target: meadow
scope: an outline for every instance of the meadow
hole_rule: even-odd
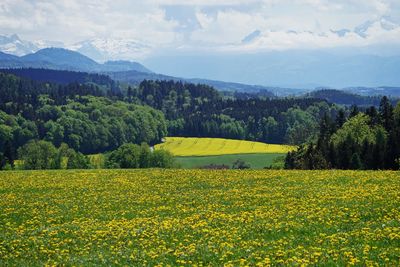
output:
[[[239,154],[254,154],[259,153],[284,154],[295,149],[295,146],[262,143],[243,140],[238,140],[218,138],[205,138],[183,137],[166,137],[165,142],[155,146],[155,149],[164,149],[169,151],[176,156],[209,156],[216,155]]]
[[[257,153],[255,154],[234,154],[207,156],[194,156],[178,157],[174,157],[179,166],[186,169],[199,168],[206,166],[210,166],[211,164],[218,165],[225,165],[231,168],[235,161],[240,159],[249,164],[251,169],[262,169],[266,167],[269,167],[279,161],[278,166],[283,169],[284,162],[284,158],[287,154],[269,153]]]
[[[173,266],[267,266],[271,265],[366,266],[398,266],[400,262],[400,172],[382,171],[257,171],[167,170],[152,169],[148,170],[96,170],[16,171],[0,172],[0,266],[86,265]]]

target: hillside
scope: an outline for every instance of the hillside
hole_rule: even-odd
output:
[[[299,89],[307,87],[289,87],[267,86],[233,82],[233,78],[224,78],[225,81],[212,79],[188,78],[184,78],[180,75],[175,76],[156,73],[139,63],[135,62],[121,60],[115,61],[108,61],[102,64],[98,63],[90,58],[74,51],[60,48],[47,48],[36,51],[37,52],[20,57],[0,52],[0,68],[43,68],[55,70],[63,70],[76,71],[105,74],[109,76],[114,80],[133,85],[138,85],[144,80],[169,80],[186,82],[198,84],[205,84],[213,87],[221,91],[250,93],[252,94],[262,92],[263,96],[272,97],[299,96],[313,90],[309,89]],[[395,87],[382,86],[380,87],[349,87],[342,90],[354,94],[360,94],[366,96],[374,96],[389,95],[395,97],[400,97],[399,88]],[[341,100],[337,102],[341,104],[358,103],[364,103],[367,105],[377,101],[369,99],[355,99],[354,97],[347,101]],[[274,69],[269,69],[264,73],[269,75]],[[192,75],[194,77],[200,75]]]
[[[42,69],[26,68],[17,68],[15,69],[0,69],[0,72],[5,73],[12,74],[24,78],[29,79],[40,82],[49,82],[66,85],[65,84],[77,82],[78,83],[93,83],[99,85],[103,85],[109,88],[115,87],[116,83],[110,78],[106,75],[101,75],[101,74],[81,72],[61,70]]]
[[[185,82],[196,84],[202,84],[206,85],[211,86],[220,91],[253,93],[252,94],[262,91],[264,95],[270,97],[291,95],[292,94],[296,94],[298,91],[294,89],[273,88],[262,86],[228,82],[203,79],[188,79],[149,72],[145,72],[133,70],[128,71],[124,71],[104,72],[113,79],[120,82],[128,83],[134,85],[138,85],[144,80],[161,80],[170,81],[170,80],[178,82],[180,81]],[[302,93],[304,91],[298,90]]]
[[[60,48],[46,48],[38,51],[32,54],[26,55],[20,58],[22,61],[29,62],[47,62],[56,66],[74,69],[78,67],[83,70],[88,69],[96,70],[98,68],[99,64],[93,60],[76,52]]]
[[[320,90],[313,91],[305,95],[305,97],[309,97],[322,99],[326,100],[331,103],[333,103],[350,106],[350,105],[365,106],[379,106],[381,100],[381,96],[368,96],[355,94],[350,92],[346,91],[331,89],[324,89]],[[398,101],[394,100],[392,101],[394,104]]]
[[[86,71],[84,72],[107,72],[133,70],[148,73],[151,71],[139,63],[127,61],[109,61],[103,64],[101,64],[77,52],[61,48],[45,48],[33,53],[20,57],[2,53],[0,55],[0,59],[7,59],[0,61],[0,68],[43,68],[59,70]]]
[[[86,56],[74,51],[60,48],[46,48],[30,54],[20,57],[0,52],[0,69],[30,68],[37,69],[65,70],[104,74],[109,76],[113,80],[126,83],[133,85],[138,85],[144,80],[170,80],[187,82],[212,86],[221,91],[239,91],[252,93],[260,91],[268,92],[268,96],[291,94],[289,89],[285,89],[273,88],[275,93],[272,93],[269,87],[210,80],[202,79],[187,79],[160,74],[155,73],[150,70],[138,62],[125,61],[121,60],[117,61],[110,61],[100,64]],[[35,76],[30,76],[30,78],[35,79]]]
[[[18,60],[18,57],[14,55],[8,54],[0,51],[0,60],[3,61],[9,61]]]
[[[400,87],[394,87],[383,86],[379,87],[351,87],[345,88],[342,90],[349,92],[365,96],[380,96],[384,95],[394,97],[400,98]]]
[[[7,141],[13,149],[13,155],[17,155],[17,150],[31,140],[48,140],[58,147],[63,143],[76,150],[86,154],[92,154],[112,150],[125,143],[157,143],[167,134],[166,123],[162,112],[143,105],[125,102],[118,98],[121,93],[110,88],[102,88],[93,84],[83,84],[75,83],[64,85],[49,83],[43,83],[17,77],[13,75],[0,73],[0,153],[4,152]]]
[[[281,145],[267,144],[259,142],[254,142],[241,140],[237,140],[217,138],[194,138],[172,137],[166,137],[165,142],[155,146],[155,149],[164,149],[169,151],[176,156],[199,156],[218,155],[237,154],[276,153],[286,153],[295,149],[294,146]]]

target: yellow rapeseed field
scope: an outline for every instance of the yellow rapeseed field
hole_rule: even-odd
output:
[[[294,146],[270,144],[241,140],[237,140],[217,138],[199,138],[171,137],[167,137],[164,143],[159,144],[155,146],[155,149],[164,149],[169,151],[176,156],[200,156],[215,155],[238,154],[267,153],[286,153],[295,149]]]
[[[145,170],[103,170],[63,171],[20,171],[0,173],[0,266],[37,266],[50,265],[83,266],[180,266],[304,266],[308,265],[323,266],[400,266],[400,172],[338,171],[279,171]]]

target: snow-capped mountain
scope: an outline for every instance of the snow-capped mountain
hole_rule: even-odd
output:
[[[46,48],[54,47],[63,48],[65,47],[64,43],[55,41],[40,40],[36,40],[32,41],[23,40],[16,34],[6,36],[8,35],[0,35],[0,51],[5,53],[14,55],[19,56],[23,56],[29,54],[34,53],[41,49]]]
[[[327,37],[330,35],[334,34],[339,37],[344,38],[350,34],[357,35],[363,38],[367,38],[370,36],[371,32],[375,34],[378,32],[388,32],[400,29],[400,24],[396,23],[390,17],[383,16],[378,19],[374,20],[369,20],[364,22],[352,29],[342,28],[344,29],[331,29],[327,32],[300,31],[292,30],[288,30],[284,32],[270,31],[270,33],[279,33],[280,35],[284,34],[294,36],[302,35],[307,34],[316,37]],[[241,43],[246,44],[256,41],[259,37],[266,36],[268,32],[262,32],[258,30],[250,33],[242,39]]]
[[[339,44],[343,46],[350,45],[350,46],[364,44],[364,39],[372,39],[373,43],[369,42],[369,44],[385,44],[380,37],[397,36],[400,34],[400,24],[389,17],[384,16],[377,19],[365,21],[353,29],[347,28],[322,31],[280,30],[282,31],[263,29],[265,30],[255,30],[242,37],[237,43],[230,43],[226,49],[238,49],[239,52],[241,48],[252,49],[276,48],[280,50],[284,48],[303,47],[310,47],[314,44],[318,47],[328,47],[333,43]],[[98,62],[102,62],[120,60],[143,60],[152,54],[157,48],[135,39],[115,38],[94,38],[71,44],[65,44],[61,42],[55,42],[39,40],[24,41],[15,34],[8,36],[0,36],[0,51],[6,53],[20,56],[35,52],[40,49],[52,47],[63,48],[76,51]],[[210,47],[215,47],[212,42]],[[167,48],[173,49],[176,47],[168,47]],[[205,42],[205,47],[209,44]],[[196,43],[193,48],[196,49]]]
[[[9,36],[5,35],[0,35],[0,51],[1,51],[5,53],[20,56],[35,52],[40,49],[33,43],[28,41],[21,40],[18,35],[14,34]]]
[[[53,47],[64,48],[78,52],[95,60],[95,61],[104,62],[110,60],[136,60],[151,51],[151,47],[136,40],[128,39],[105,39],[99,38],[87,40],[70,45],[66,45],[62,42],[41,40],[28,41],[20,39],[18,35],[14,34],[9,36],[5,35],[0,35],[0,51],[9,54],[20,56],[22,56],[33,53],[41,49]]]
[[[109,60],[117,60],[121,59],[128,60],[136,60],[151,51],[151,47],[136,40],[128,39],[112,39],[96,38],[77,43],[73,45],[67,47],[67,48],[81,53],[97,61],[103,62]]]

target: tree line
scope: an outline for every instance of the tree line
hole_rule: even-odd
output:
[[[57,148],[50,142],[42,140],[31,140],[18,149],[19,169],[34,170],[57,169],[88,169],[98,167],[92,165],[88,156],[76,151],[68,146],[67,144],[63,143]],[[127,143],[122,145],[118,148],[103,155],[105,159],[103,167],[108,168],[171,168],[177,166],[173,157],[168,151],[160,150],[152,151],[147,144],[143,143],[140,146],[132,143]],[[8,169],[15,169],[15,157],[11,154],[5,153],[0,155],[0,160],[2,167],[7,166]]]
[[[150,106],[163,112],[167,120],[168,132],[170,136],[203,137],[215,137],[241,139],[271,143],[281,143],[300,144],[316,136],[318,129],[318,122],[325,113],[336,115],[340,107],[317,98],[285,98],[279,99],[269,98],[264,95],[258,96],[237,97],[233,95],[225,96],[210,86],[172,81],[149,81],[145,80],[137,87],[128,87],[126,91],[126,98],[128,102],[136,103]]]

